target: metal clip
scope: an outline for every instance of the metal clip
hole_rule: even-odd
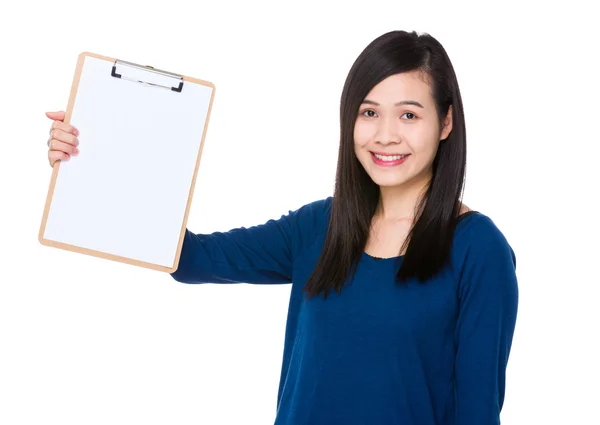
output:
[[[112,69],[111,76],[148,85],[169,89],[176,92],[181,92],[183,87],[183,76],[181,75],[166,71],[160,70],[148,65],[141,65],[130,62],[119,60],[117,59],[113,65]],[[169,86],[143,81],[122,76],[122,74],[116,74],[116,68],[117,64],[122,64],[143,70],[150,72],[169,77],[177,78],[181,80],[178,87]]]

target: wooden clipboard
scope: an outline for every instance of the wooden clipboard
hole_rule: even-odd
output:
[[[64,121],[79,128],[80,154],[63,163],[57,161],[54,165],[38,238],[42,245],[170,273],[177,269],[215,92],[214,83],[84,51],[79,56]]]

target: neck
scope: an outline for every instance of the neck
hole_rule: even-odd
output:
[[[408,220],[412,221],[415,215],[417,206],[428,185],[429,178],[425,179],[417,179],[401,186],[386,186],[380,187],[380,197],[376,215],[386,221]]]

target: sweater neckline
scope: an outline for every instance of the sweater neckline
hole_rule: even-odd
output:
[[[365,251],[363,251],[363,256],[372,261],[380,263],[382,262],[399,261],[403,259],[406,256],[404,255],[389,257],[379,257],[373,256],[369,254]],[[458,216],[457,224],[462,220],[467,217],[471,215],[475,214],[479,211],[474,210],[470,210]]]

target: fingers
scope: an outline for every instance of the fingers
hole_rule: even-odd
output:
[[[79,142],[78,137],[80,132],[73,126],[64,122],[65,116],[65,111],[57,111],[53,112],[46,112],[46,116],[53,121],[50,130],[50,134],[47,142],[48,148],[48,160],[51,167],[58,161],[68,161],[71,157],[79,154],[78,146]]]
[[[59,151],[74,156],[78,155],[79,151],[77,147],[72,144],[63,142],[56,139],[52,139],[49,143],[49,151]]]
[[[73,126],[69,124],[67,124],[61,121],[57,121],[55,120],[52,124],[50,130],[51,133],[53,129],[58,129],[68,133],[71,133],[78,137],[79,134],[79,130]]]
[[[56,161],[67,161],[70,159],[70,155],[67,153],[53,150],[48,152],[48,158],[50,166],[53,166]]]
[[[50,135],[48,140],[48,144],[49,148],[53,140],[60,142],[64,142],[74,146],[79,146],[79,141],[77,137],[73,134],[59,129],[51,129]]]
[[[46,112],[46,116],[51,119],[54,120],[64,121],[65,115],[65,111],[57,111],[53,112]]]

